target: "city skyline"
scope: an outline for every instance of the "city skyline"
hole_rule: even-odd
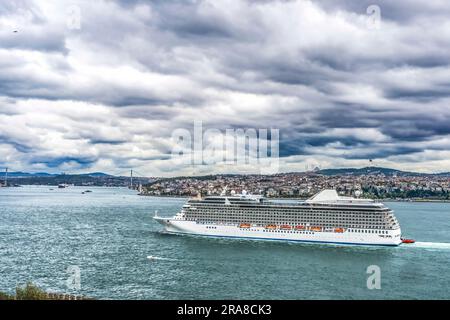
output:
[[[339,168],[377,166],[409,171],[434,173],[450,171],[450,103],[448,84],[450,80],[450,41],[448,23],[449,6],[437,0],[424,2],[411,0],[394,3],[387,1],[251,1],[97,1],[68,1],[48,2],[23,0],[1,2],[0,7],[0,158],[0,166],[27,172],[121,172],[131,167],[150,176],[173,176],[227,173],[259,173],[258,164],[243,166],[218,162],[195,166],[177,161],[172,154],[176,144],[172,133],[178,129],[191,130],[195,120],[202,121],[204,128],[224,132],[228,129],[279,129],[279,172],[303,171],[307,168]],[[208,142],[216,143],[217,136],[210,136]]]

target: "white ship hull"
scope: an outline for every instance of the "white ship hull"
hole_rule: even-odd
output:
[[[303,231],[278,229],[274,230],[261,227],[240,228],[240,226],[211,224],[201,224],[194,221],[188,221],[177,218],[154,217],[158,222],[164,226],[166,232],[180,234],[185,234],[216,237],[241,238],[264,240],[295,241],[309,243],[320,243],[352,245],[398,246],[401,242],[401,229],[390,230],[385,234],[370,233],[373,230],[360,230],[360,232],[351,232],[345,231],[341,233],[330,231],[315,231],[307,230]]]

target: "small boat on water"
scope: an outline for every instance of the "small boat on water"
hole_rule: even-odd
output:
[[[401,238],[402,243],[409,244],[415,243],[415,241],[416,240],[412,239]]]

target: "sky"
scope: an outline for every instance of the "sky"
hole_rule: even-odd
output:
[[[174,151],[181,141],[173,135],[180,129],[192,132],[195,121],[200,121],[204,130],[214,130],[203,142],[208,145],[223,146],[223,132],[228,129],[279,129],[279,172],[304,171],[311,168],[363,167],[372,165],[424,172],[450,172],[450,2],[443,0],[366,1],[334,0],[311,1],[305,0],[247,0],[63,1],[1,0],[0,5],[0,167],[8,167],[13,171],[42,172],[103,172],[118,174],[133,169],[145,176],[168,176],[215,173],[260,173],[258,164],[233,164],[216,161],[195,165],[174,156]]]

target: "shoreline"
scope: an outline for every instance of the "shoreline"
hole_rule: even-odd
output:
[[[437,199],[415,198],[406,198],[402,199],[398,198],[383,198],[379,199],[372,199],[378,202],[403,202],[426,203],[450,203],[450,199]],[[143,193],[139,193],[136,195],[145,197],[166,198],[174,198],[187,199],[196,197],[197,196],[177,195],[155,195]],[[309,198],[307,197],[303,198],[293,197],[266,197],[267,199],[274,200],[280,200],[303,201]],[[125,186],[93,186],[95,185],[87,186],[78,186],[76,185],[71,187],[98,188],[109,188],[130,189]],[[51,187],[55,188],[58,186],[48,185],[21,185],[20,187],[24,186],[45,187]],[[13,189],[17,187],[8,187],[4,189]]]
[[[386,198],[382,198],[384,199],[370,199],[379,202],[408,202],[427,203],[431,202],[432,203],[450,203],[450,199],[414,199],[410,198],[400,199]],[[187,198],[185,199],[194,198],[196,197],[194,196],[168,195],[157,195],[141,194],[137,194],[140,196],[160,198]],[[281,197],[276,198],[274,197],[267,197],[267,199],[274,200],[283,200],[302,201],[306,200],[309,198]]]

